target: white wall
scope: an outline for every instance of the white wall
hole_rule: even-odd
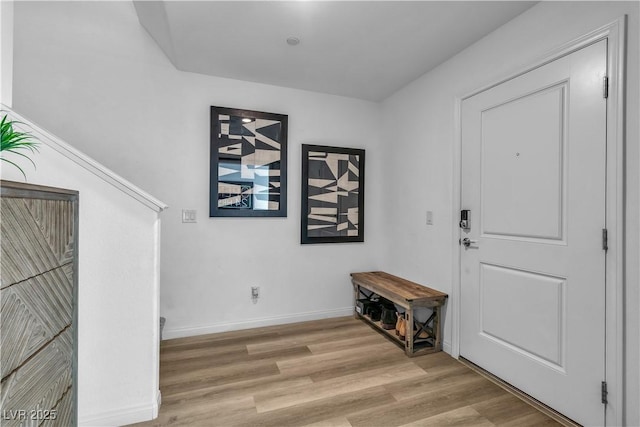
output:
[[[13,1],[9,1],[5,0],[0,2],[0,103],[10,107],[12,106],[12,100],[13,60]]]
[[[383,103],[384,130],[385,140],[394,142],[386,157],[395,166],[393,174],[387,175],[384,187],[389,206],[397,206],[410,199],[414,209],[387,209],[385,220],[387,235],[384,268],[392,272],[436,287],[446,292],[451,292],[453,265],[452,253],[457,244],[457,236],[453,236],[454,215],[453,186],[455,110],[455,99],[518,71],[561,45],[602,26],[625,14],[629,14],[628,28],[627,107],[627,205],[626,312],[627,320],[626,349],[627,424],[640,425],[638,409],[639,319],[638,261],[639,257],[639,186],[638,71],[638,2],[542,2],[532,8],[395,94]],[[449,311],[445,322],[445,348],[451,345],[452,322]],[[434,211],[434,226],[425,226],[425,213],[428,209]]]
[[[53,132],[173,206],[163,217],[161,312],[167,319],[163,336],[170,337],[346,314],[350,313],[351,297],[350,272],[378,268],[382,241],[382,193],[375,190],[382,185],[382,157],[377,104],[340,97],[181,72],[175,69],[139,24],[131,2],[25,3],[16,4],[14,109],[36,119]],[[208,218],[209,188],[209,107],[213,105],[289,114],[288,218]],[[301,145],[307,143],[362,148],[367,149],[366,180],[365,244],[299,245]],[[198,224],[181,224],[181,209],[197,209]],[[252,304],[249,287],[259,285],[262,295],[257,304]]]
[[[81,425],[112,425],[128,423],[151,418],[156,413],[159,387],[158,371],[159,315],[157,260],[156,244],[159,234],[158,208],[154,210],[107,182],[95,168],[79,166],[73,159],[78,159],[72,151],[66,157],[52,147],[65,148],[64,143],[50,138],[36,127],[20,125],[20,131],[29,131],[41,141],[39,152],[29,156],[36,164],[36,169],[25,159],[9,154],[7,158],[19,164],[27,176],[29,183],[79,190],[78,364],[78,396],[79,420]],[[22,182],[24,178],[17,168],[3,162],[1,173],[2,179]],[[23,123],[30,123],[27,119],[10,113],[10,117]]]
[[[161,313],[167,317],[166,335],[177,336],[347,313],[350,302],[348,271],[382,269],[451,292],[453,244],[453,187],[454,99],[512,73],[559,45],[629,13],[627,133],[627,385],[628,424],[640,424],[638,409],[639,319],[638,264],[640,239],[638,118],[638,5],[634,2],[542,2],[431,72],[423,76],[380,105],[338,97],[180,72],[174,69],[138,23],[131,3],[76,2],[47,4],[26,2],[15,5],[14,109],[29,116],[126,177],[160,197],[173,207],[163,218]],[[210,104],[290,114],[289,217],[285,219],[207,219],[209,111]],[[299,246],[300,145],[304,142],[367,148],[366,243],[353,245]],[[180,210],[198,209],[198,224],[180,224]],[[260,285],[264,295],[258,304],[250,304],[249,286]],[[451,346],[451,320],[445,322],[445,346]],[[434,211],[434,226],[425,226],[425,211]]]

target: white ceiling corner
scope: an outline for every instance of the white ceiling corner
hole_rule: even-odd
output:
[[[175,66],[179,70],[376,101],[381,101],[421,75],[429,71],[532,6],[536,1],[134,1],[139,20]],[[291,36],[299,37],[300,45],[289,46],[285,40]]]

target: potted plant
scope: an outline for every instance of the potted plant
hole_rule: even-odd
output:
[[[37,147],[39,143],[31,134],[18,131],[14,128],[14,124],[21,123],[10,119],[5,113],[0,122],[1,143],[0,148],[0,160],[8,163],[16,167],[22,174],[26,181],[26,175],[20,166],[4,157],[5,152],[12,153],[25,158],[35,166],[35,163],[30,159],[28,155],[21,151],[26,150],[32,153],[38,151]]]

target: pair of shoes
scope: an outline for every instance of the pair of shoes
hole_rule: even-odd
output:
[[[404,314],[403,314],[396,312],[397,319],[396,326],[396,335],[398,335],[399,336],[401,340],[405,340],[406,332],[406,319],[404,318]]]
[[[404,341],[406,336],[407,328],[407,320],[405,317],[404,313],[400,313],[396,312],[397,319],[396,326],[396,333],[400,338],[400,339]],[[415,335],[415,338],[424,339],[428,338],[433,335],[432,329],[427,327],[426,330],[421,330],[419,334]],[[414,334],[418,331],[414,324],[413,332]]]
[[[421,330],[419,334],[416,337],[416,338],[425,339],[430,337],[431,336],[429,333],[429,328],[426,329],[428,330]],[[413,330],[416,331],[416,329]]]
[[[433,333],[433,329],[427,326],[425,326],[424,329],[422,329],[416,338],[428,338],[434,336]]]
[[[395,307],[392,305],[388,306],[382,306],[382,312],[380,322],[381,327],[386,330],[391,330],[395,328],[394,322],[395,320]]]

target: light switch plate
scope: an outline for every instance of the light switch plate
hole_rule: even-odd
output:
[[[182,210],[182,222],[185,223],[196,223],[197,219],[196,210]]]

